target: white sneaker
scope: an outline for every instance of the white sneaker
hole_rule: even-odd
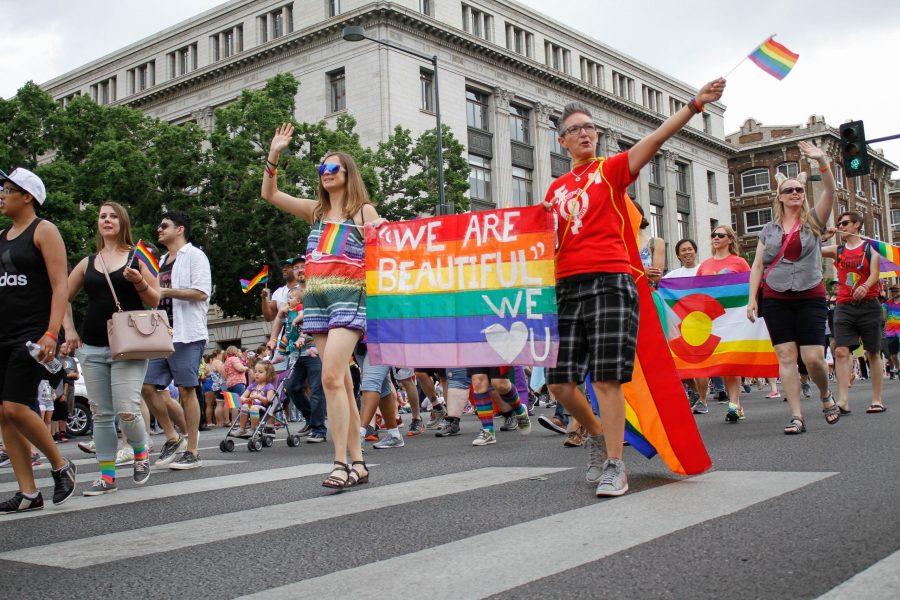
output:
[[[123,466],[134,465],[134,452],[132,447],[126,445],[119,449],[116,454],[116,459],[115,463],[117,467]]]
[[[472,443],[473,446],[483,446],[497,443],[495,433],[489,431],[485,429],[482,429],[479,434]]]

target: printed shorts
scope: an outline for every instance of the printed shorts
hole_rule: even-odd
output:
[[[558,281],[556,286],[560,345],[556,367],[547,369],[547,384],[582,383],[587,372],[593,381],[618,381],[624,384],[632,380],[639,320],[639,299],[636,286],[630,274],[601,273],[585,277],[578,276]]]

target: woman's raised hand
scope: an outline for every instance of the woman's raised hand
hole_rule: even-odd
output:
[[[801,151],[809,160],[813,160],[820,163],[827,160],[825,153],[822,149],[807,141],[800,141],[798,144]]]
[[[724,92],[726,84],[726,80],[721,77],[704,85],[698,93],[696,97],[698,102],[705,104],[717,101],[721,98]]]
[[[288,123],[284,123],[279,127],[277,128],[270,144],[270,153],[280,154],[282,152],[289,146],[294,132],[294,128],[292,124]]]

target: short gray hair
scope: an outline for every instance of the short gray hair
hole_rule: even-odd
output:
[[[565,105],[563,109],[562,115],[559,121],[558,134],[562,136],[565,129],[564,124],[567,119],[574,114],[584,114],[592,119],[592,114],[589,108],[580,102],[570,102]]]

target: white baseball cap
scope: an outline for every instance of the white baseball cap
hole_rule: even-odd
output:
[[[8,175],[0,169],[0,181],[8,180],[12,182],[16,185],[30,194],[42,205],[46,199],[46,192],[45,187],[41,179],[32,172],[26,169],[20,167],[15,169]]]

